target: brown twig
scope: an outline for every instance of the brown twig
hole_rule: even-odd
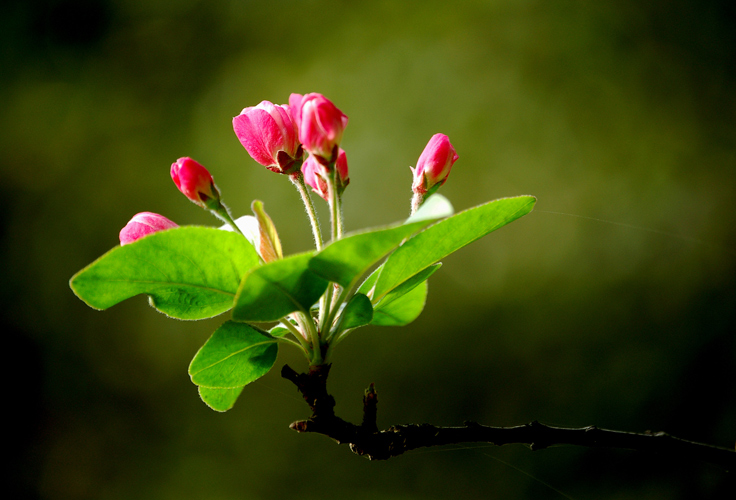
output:
[[[298,432],[311,432],[325,435],[335,440],[339,444],[348,444],[353,452],[372,460],[384,460],[417,448],[460,443],[481,442],[496,445],[517,443],[528,445],[533,451],[560,444],[594,447],[604,447],[673,454],[721,465],[728,470],[736,470],[736,450],[684,440],[662,432],[635,433],[603,429],[594,426],[579,428],[566,428],[549,426],[535,421],[527,424],[511,427],[496,427],[481,425],[474,422],[465,422],[463,427],[440,427],[428,424],[397,425],[379,431],[376,423],[377,407],[377,395],[372,383],[365,393],[362,425],[355,425],[334,415],[335,399],[327,393],[326,384],[331,365],[311,366],[308,374],[299,374],[285,364],[280,375],[295,384],[313,412],[307,420],[294,421],[289,427]]]

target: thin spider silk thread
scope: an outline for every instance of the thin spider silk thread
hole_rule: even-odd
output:
[[[708,247],[734,255],[736,255],[736,251],[723,245],[693,237],[667,231],[661,230],[625,223],[608,220],[587,216],[554,211],[540,210],[535,210],[531,213],[543,213],[566,216],[598,222],[617,226],[632,229],[643,231],[689,242]]]

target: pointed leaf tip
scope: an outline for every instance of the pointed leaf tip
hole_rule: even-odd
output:
[[[373,297],[374,302],[382,297],[411,277],[454,252],[493,231],[527,214],[533,209],[536,199],[532,196],[520,196],[498,199],[461,212],[439,222],[416,234],[398,248],[386,261],[375,285]]]

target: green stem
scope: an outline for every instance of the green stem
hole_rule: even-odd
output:
[[[303,345],[298,342],[285,337],[276,337],[275,339],[279,342],[284,343],[288,343],[286,344],[292,345],[301,350],[307,357],[308,355],[308,349],[306,349]]]
[[[339,308],[339,304],[346,303],[351,299],[354,294],[354,288],[350,290],[340,288],[340,295],[336,295],[331,308],[325,322],[327,326],[322,329],[326,333],[325,341],[332,343],[334,332],[330,331],[336,315]]]
[[[330,178],[328,184],[329,202],[331,213],[332,237],[333,241],[342,238],[344,230],[344,224],[342,212],[342,201],[337,186],[338,174],[337,169],[334,163],[331,163]]]
[[[297,189],[303,201],[312,229],[314,239],[317,250],[321,250],[323,246],[323,241],[319,222],[315,208],[301,172],[300,171],[288,176]]]
[[[323,363],[328,365],[330,362],[333,350],[346,334],[352,331],[352,328],[344,331],[329,342],[324,358]]]
[[[303,337],[299,339],[300,343],[304,338],[305,349],[311,354],[311,358],[307,356],[311,365],[315,365],[322,364],[322,357],[319,331],[316,327],[315,323],[310,314],[299,311],[292,313],[292,315],[304,332],[307,339]],[[291,325],[292,329],[287,326],[292,332],[296,331],[301,337],[301,333]]]
[[[233,230],[242,236],[244,236],[242,232],[237,225],[230,214],[227,206],[220,202],[215,208],[211,208],[210,210],[215,216],[219,218],[223,221],[231,226]]]
[[[323,364],[321,347],[320,338],[318,330],[314,326],[314,322],[310,320],[311,326],[309,329],[309,333],[312,343],[312,358],[310,361],[310,365],[319,365]]]
[[[414,215],[414,214],[419,208],[423,202],[424,198],[424,196],[423,195],[418,193],[414,193],[412,197],[411,204],[411,214],[409,215]]]
[[[333,283],[329,283],[328,288],[320,299],[320,312],[319,323],[320,331],[325,333],[329,332],[329,324],[327,320],[332,316],[332,309],[334,305],[333,297],[334,289]],[[335,205],[334,201],[336,192],[335,188],[336,170],[333,162],[331,165],[331,174],[327,180],[328,188],[328,201],[330,209],[331,219],[331,241],[337,240],[337,229],[335,213]]]
[[[305,353],[308,353],[309,349],[309,345],[306,340],[303,333],[300,331],[290,322],[288,317],[283,317],[280,321],[294,336],[298,341]]]
[[[337,195],[337,199],[338,229],[338,239],[342,239],[344,232],[344,220],[342,206],[342,198],[340,194]]]
[[[332,240],[335,241],[341,239],[344,233],[344,220],[342,210],[342,198],[338,191],[338,174],[336,165],[332,162],[328,185],[329,202],[331,214]],[[329,332],[334,314],[340,303],[336,291],[343,292],[335,285],[333,290],[332,285],[325,297],[326,302],[330,307],[330,311],[327,321],[321,325],[323,332]]]

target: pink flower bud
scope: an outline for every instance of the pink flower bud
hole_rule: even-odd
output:
[[[174,162],[171,167],[171,176],[177,187],[185,196],[198,205],[204,208],[214,208],[214,206],[219,205],[220,196],[212,177],[206,168],[191,158],[183,157]]]
[[[435,185],[441,186],[446,180],[454,163],[458,158],[457,154],[446,135],[437,133],[431,138],[418,160],[416,168],[411,169],[414,175],[412,187],[413,192],[420,195],[424,195]]]
[[[324,199],[329,202],[329,193],[327,183],[325,179],[330,175],[327,169],[311,154],[303,164],[302,171],[306,185],[312,186],[313,191]],[[348,165],[345,151],[339,148],[336,164],[337,178],[337,191],[340,195],[349,183],[348,172]]]
[[[304,150],[300,146],[296,121],[293,120],[289,106],[283,105],[275,105],[268,101],[262,101],[258,106],[243,108],[240,115],[233,118],[233,127],[236,135],[244,147],[253,159],[274,172],[288,174],[295,172],[300,168]]]
[[[299,139],[306,150],[326,163],[335,161],[336,151],[341,141],[343,132],[348,122],[348,117],[329,100],[319,93],[311,93],[303,96],[299,94],[291,94],[289,101],[290,109],[299,129]]]
[[[164,230],[179,227],[176,223],[161,215],[149,212],[142,212],[135,215],[119,233],[120,244],[125,245],[133,242],[143,237],[156,232]]]

